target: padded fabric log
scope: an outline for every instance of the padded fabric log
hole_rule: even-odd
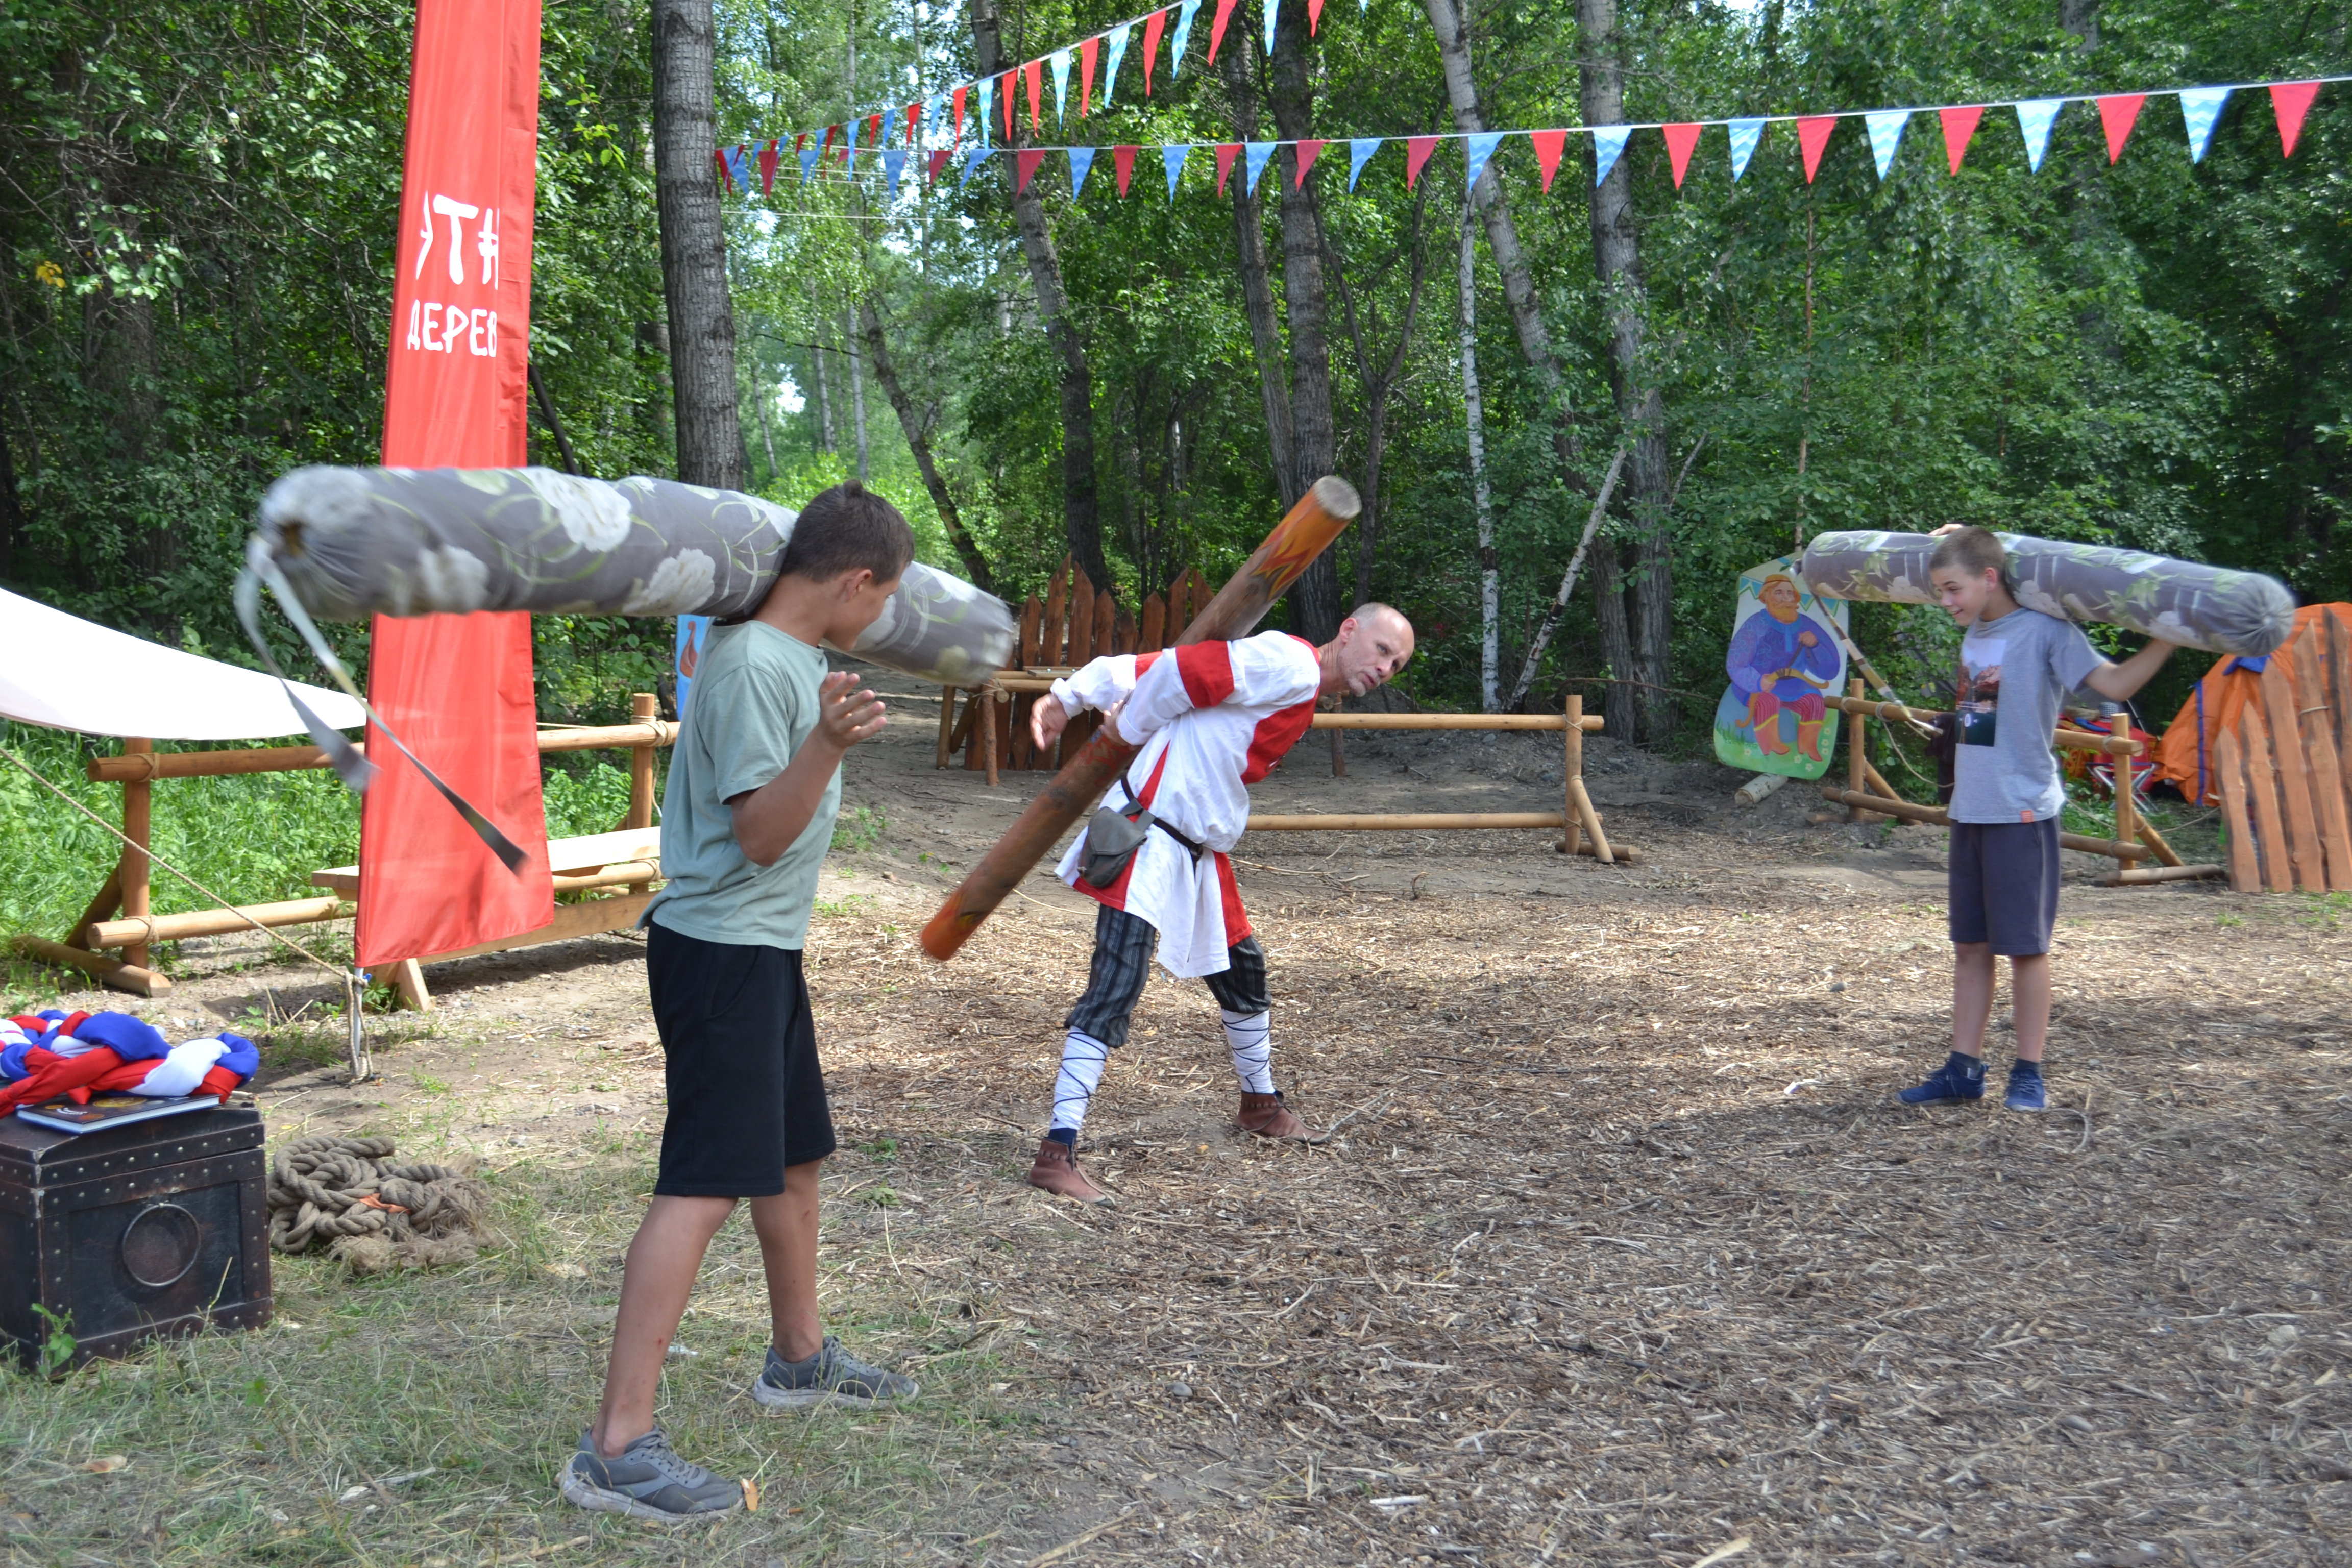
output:
[[[2268,576],[2113,548],[2002,534],[2021,605],[2063,618],[2114,624],[2168,642],[2222,654],[2264,657],[2284,644],[2294,626],[2294,601],[2284,584]],[[1933,605],[1937,600],[1927,564],[1939,541],[1923,534],[1867,531],[1818,534],[1807,546],[1800,569],[1809,587],[1825,598]]]
[[[774,581],[798,514],[752,496],[641,477],[609,483],[541,468],[411,469],[309,467],[283,475],[264,495],[248,555],[274,561],[310,613],[324,620],[496,610],[572,614],[742,616],[757,610]],[[1008,661],[1017,631],[1011,611],[992,595],[916,563],[877,620],[847,653],[940,684],[975,684]]]

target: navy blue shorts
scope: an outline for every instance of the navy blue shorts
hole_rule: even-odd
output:
[[[1123,1045],[1129,1034],[1131,1013],[1145,985],[1159,933],[1140,917],[1105,905],[1100,907],[1087,989],[1065,1020],[1065,1027],[1079,1031],[1114,1048]],[[1265,1012],[1271,1008],[1264,955],[1253,935],[1228,948],[1229,969],[1202,978],[1223,1009],[1241,1014]]]
[[[1956,943],[1989,943],[1995,955],[2016,957],[2042,955],[2049,951],[2057,911],[2060,882],[2060,826],[2055,817],[2033,823],[1951,824],[1948,874],[1950,940]]]

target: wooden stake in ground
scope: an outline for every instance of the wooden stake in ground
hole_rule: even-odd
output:
[[[977,862],[924,929],[920,944],[933,958],[944,961],[958,952],[975,929],[1086,812],[1139,750],[1098,730],[1026,808],[996,846]],[[1361,501],[1350,485],[1333,475],[1314,483],[1244,565],[1175,640],[1180,645],[1236,638],[1250,632],[1278,595],[1293,583],[1360,510]]]
[[[2306,627],[2292,649],[2299,732],[2318,835],[2325,855],[2327,888],[2331,890],[2352,890],[2352,823],[2348,823],[2346,803],[2326,690],[2326,673],[2320,641],[2314,628]]]
[[[2214,770],[2227,825],[2229,860],[2231,888],[2238,892],[2262,891],[2262,877],[2248,806],[2243,758],[2238,733],[2225,730],[2219,737],[2214,751]]]
[[[2265,885],[2273,892],[2293,891],[2295,885],[2286,829],[2276,787],[2270,735],[2256,705],[2249,704],[2242,713],[2241,731],[2252,818]]]

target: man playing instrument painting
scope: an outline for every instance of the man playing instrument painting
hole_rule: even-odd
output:
[[[1748,717],[1759,749],[1769,755],[1787,755],[1793,748],[1781,733],[1780,715],[1785,709],[1796,716],[1795,749],[1811,761],[1823,760],[1819,742],[1826,710],[1824,693],[1836,679],[1840,664],[1833,637],[1811,617],[1801,615],[1801,595],[1790,575],[1775,573],[1766,578],[1759,595],[1764,614],[1751,615],[1734,635],[1727,658],[1727,671],[1735,689],[1746,698]]]

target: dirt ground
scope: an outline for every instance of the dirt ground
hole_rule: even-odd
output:
[[[1896,1107],[1891,1092],[1942,1060],[1949,1000],[1940,831],[1831,824],[1804,785],[1741,809],[1735,773],[1591,742],[1587,773],[1611,834],[1644,851],[1631,868],[1559,857],[1539,833],[1251,836],[1235,858],[1274,978],[1276,1071],[1297,1110],[1339,1132],[1323,1148],[1263,1147],[1233,1131],[1234,1084],[1206,990],[1155,975],[1080,1145],[1115,1209],[1060,1205],[1019,1184],[1045,1121],[1063,1014],[1084,983],[1093,907],[1040,872],[949,966],[924,958],[912,931],[1046,775],[934,771],[935,706],[899,681],[903,721],[849,760],[845,799],[881,815],[879,837],[827,871],[810,963],[842,1152],[826,1176],[826,1290],[856,1347],[905,1367],[990,1421],[932,1456],[886,1510],[846,1469],[793,1460],[761,1513],[686,1539],[594,1530],[551,1498],[560,1447],[517,1443],[499,1479],[499,1545],[469,1516],[437,1559],[386,1510],[307,1561],[517,1561],[1382,1563],[1774,1562],[2321,1563],[2352,1554],[2352,1325],[2347,1322],[2347,945],[2337,901],[2234,896],[2208,884],[2101,890],[2077,865],[2062,899],[2048,1114]],[[368,1127],[477,1155],[495,1183],[618,1171],[604,1186],[542,1187],[550,1238],[521,1277],[487,1261],[446,1279],[534,1321],[573,1321],[530,1420],[567,1446],[592,1401],[618,1264],[663,1109],[639,944],[609,937],[439,967],[433,1018],[381,1021],[377,1083],[346,1085],[326,1033],[278,1027],[259,1093],[274,1138]],[[1353,737],[1343,780],[1315,735],[1256,793],[1258,809],[1550,809],[1559,798],[1556,738]],[[184,952],[187,979],[149,1015],[181,1023],[296,1013],[324,988],[230,941]],[[723,1237],[681,1341],[746,1376],[765,1337],[754,1258],[740,1225]],[[324,1315],[349,1287],[325,1264],[281,1265],[281,1310]],[[90,1477],[63,1488],[117,1539],[150,1522]],[[715,1415],[747,1469],[781,1444],[740,1402]]]

